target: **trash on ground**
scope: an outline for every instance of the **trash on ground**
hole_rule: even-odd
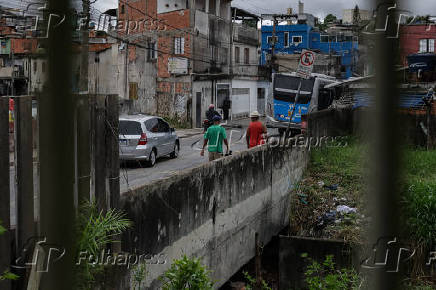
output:
[[[345,205],[339,205],[336,209],[337,212],[342,214],[355,213],[357,212],[357,209],[356,208],[352,208]]]

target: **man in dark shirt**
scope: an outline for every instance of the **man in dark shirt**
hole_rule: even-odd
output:
[[[230,101],[229,97],[225,97],[227,98],[223,101],[223,106],[224,120],[228,120],[229,116],[229,111],[231,107],[231,99]]]
[[[210,125],[214,124],[213,123],[213,117],[216,116],[220,116],[220,114],[215,110],[215,106],[212,104],[211,104],[208,111],[206,111],[206,117],[208,120]]]

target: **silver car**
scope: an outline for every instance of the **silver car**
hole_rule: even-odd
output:
[[[139,114],[134,115],[120,116],[119,121],[119,145],[120,160],[127,161],[133,160],[146,161],[149,166],[154,166],[158,157],[164,156],[168,155],[173,158],[177,158],[179,154],[180,146],[179,138],[176,134],[174,129],[170,128],[169,124],[159,117]]]

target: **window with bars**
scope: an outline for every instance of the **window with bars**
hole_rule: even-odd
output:
[[[148,45],[147,51],[148,53],[147,58],[149,61],[157,59],[157,43],[155,42],[149,42]]]
[[[183,37],[177,37],[175,38],[174,39],[174,54],[184,54],[184,45],[185,41]]]
[[[431,52],[435,52],[435,39],[420,39],[419,42],[419,51],[420,53]]]

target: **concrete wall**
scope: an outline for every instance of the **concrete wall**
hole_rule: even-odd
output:
[[[121,199],[122,206],[134,223],[134,228],[123,236],[123,251],[144,254],[159,255],[167,260],[166,264],[148,266],[148,274],[144,285],[156,290],[159,286],[158,277],[170,267],[172,261],[184,255],[201,257],[203,262],[212,272],[212,278],[217,281],[216,287],[223,285],[236,271],[254,256],[254,242],[255,232],[259,233],[261,241],[266,244],[275,235],[289,223],[290,191],[300,179],[308,161],[307,151],[296,149],[274,149],[262,146],[180,173],[167,179],[134,189],[130,192],[122,194]]]
[[[129,101],[129,107],[122,111],[141,112],[151,114],[156,114],[157,107],[156,92],[156,72],[157,74],[156,62],[147,59],[147,53],[145,49],[129,47],[130,51],[128,60],[128,67],[126,67],[126,53],[125,49],[120,51],[118,44],[113,44],[111,48],[102,51],[97,53],[91,52],[89,58],[89,79],[88,84],[90,93],[105,94],[118,94],[121,100]],[[137,84],[136,98],[130,99],[130,84]],[[127,68],[128,77],[126,80],[126,69]]]
[[[354,112],[351,107],[350,108],[336,109],[329,109],[311,113],[308,116],[308,135],[312,137],[325,137],[344,136],[353,134],[353,126],[355,125],[353,122],[353,116]]]

